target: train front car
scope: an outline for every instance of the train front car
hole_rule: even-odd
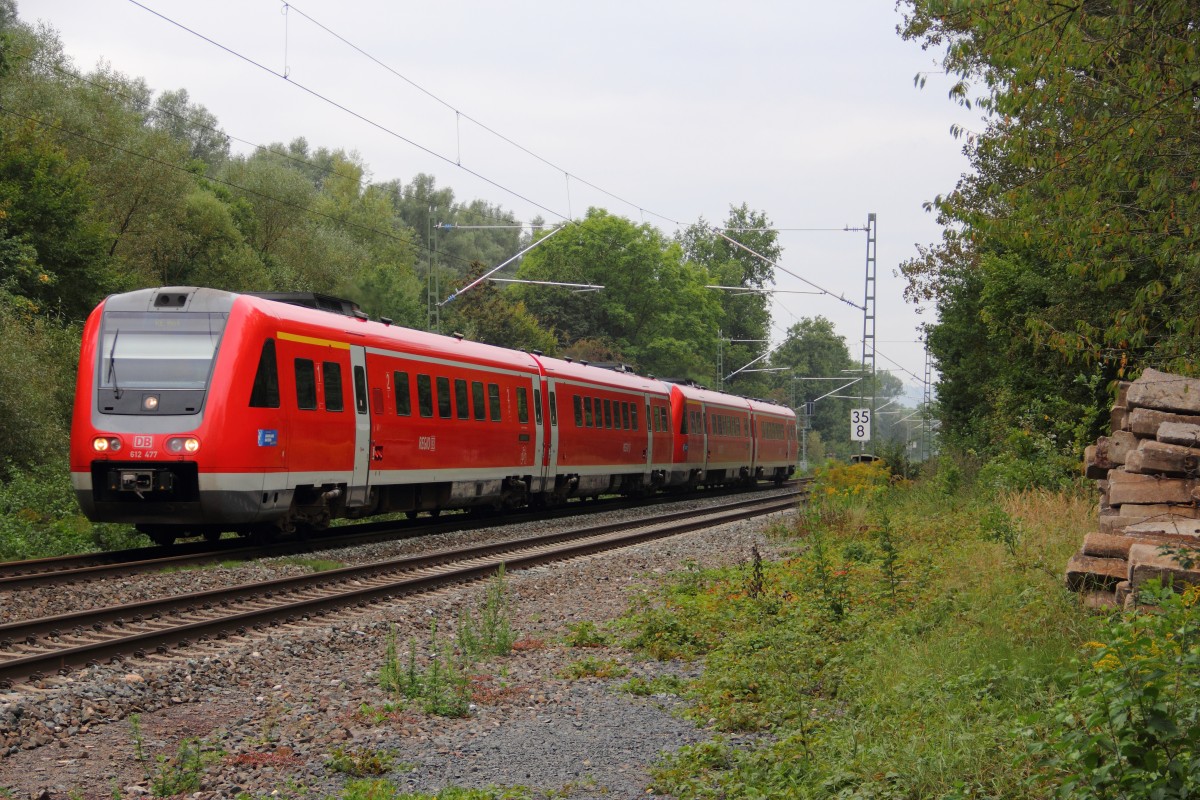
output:
[[[202,498],[201,465],[206,454],[219,444],[209,432],[218,429],[223,391],[214,391],[214,366],[222,349],[236,295],[225,292],[191,288],[162,288],[110,296],[90,315],[83,335],[74,406],[71,443],[72,483],[83,512],[93,521],[133,523],[157,541],[170,541],[186,527],[202,533],[205,520],[228,519],[230,511],[219,498]]]

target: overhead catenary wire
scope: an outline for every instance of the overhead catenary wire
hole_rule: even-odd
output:
[[[567,181],[569,194],[569,183],[572,178],[582,184],[643,213],[648,213],[681,228],[682,223],[624,198],[577,175],[526,147],[463,111],[392,67],[292,4],[284,2],[284,7],[295,12],[326,33],[436,102],[455,113],[456,118],[465,119],[488,133],[554,170],[563,173]]]
[[[132,4],[231,55],[275,77],[325,103],[386,134],[406,143],[435,158],[455,167],[492,186],[539,209],[564,220],[570,219],[569,213],[565,215],[528,197],[478,172],[431,148],[421,144],[303,84],[290,79],[287,75],[271,68],[143,4],[137,0],[127,0]]]

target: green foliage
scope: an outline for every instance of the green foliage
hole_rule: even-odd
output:
[[[423,667],[418,666],[415,640],[410,642],[410,648],[406,664],[400,665],[394,629],[389,631],[384,662],[380,670],[379,680],[382,688],[408,700],[417,702],[426,714],[449,717],[464,717],[468,715],[471,696],[470,683],[451,649],[438,637],[436,621],[431,624],[428,663]]]
[[[688,687],[689,717],[723,730],[769,732],[754,744],[717,740],[683,748],[654,768],[652,790],[682,798],[753,797],[828,798],[1041,797],[1026,741],[1017,732],[1022,717],[1047,707],[1065,694],[1064,664],[1099,624],[1065,594],[1058,573],[1024,569],[1010,558],[1004,541],[980,541],[978,519],[995,500],[966,482],[950,497],[931,482],[855,493],[863,483],[841,474],[833,483],[834,508],[798,516],[789,542],[796,556],[764,565],[765,602],[748,593],[747,565],[685,574],[657,595],[640,599],[626,623],[651,656],[662,638],[645,634],[670,630],[673,639],[704,642],[705,671]],[[1028,494],[1003,501],[1009,525],[1040,534],[1020,541],[1023,556],[1061,564],[1073,552],[1089,523],[1090,505],[1073,495]],[[820,589],[822,569],[829,589]]]
[[[1194,587],[1181,594],[1154,585],[1142,588],[1140,600],[1157,608],[1127,615],[1113,615],[1085,647],[1086,657],[1063,677],[1073,688],[1046,713],[1032,718],[1023,733],[1032,740],[1031,757],[1040,757],[1038,778],[1050,782],[1059,798],[1193,798],[1200,789],[1200,618],[1195,611],[1200,592]]]
[[[78,356],[79,331],[63,328],[40,316],[26,316],[18,311],[15,302],[0,289],[0,374],[8,376],[38,376],[38,380],[6,379],[0,383],[0,440],[5,442],[4,453],[5,465],[0,470],[0,480],[10,476],[12,468],[28,469],[52,460],[65,459],[74,389],[74,377]]]
[[[479,623],[466,611],[460,618],[455,640],[457,649],[440,639],[436,620],[431,621],[429,655],[424,666],[418,665],[416,641],[410,641],[407,661],[401,664],[394,627],[388,631],[384,660],[378,675],[382,688],[408,700],[417,702],[425,713],[450,717],[468,716],[472,695],[471,684],[466,672],[483,655],[503,656],[511,653],[516,636],[511,628],[504,568],[502,564],[489,584]]]
[[[1181,0],[1156,4],[1151,14],[1139,3],[1106,2],[1059,6],[1028,0],[999,4],[905,0],[901,35],[941,52],[944,71],[957,80],[950,98],[985,114],[987,128],[966,137],[965,150],[974,169],[951,191],[928,204],[944,227],[942,241],[902,266],[912,297],[937,303],[939,321],[930,327],[928,342],[942,377],[938,395],[945,432],[964,446],[977,448],[1022,427],[1010,418],[1039,403],[1069,407],[1075,414],[1045,413],[1041,433],[1056,435],[1062,448],[1100,432],[1110,382],[1151,365],[1193,373],[1200,329],[1189,303],[1200,278],[1200,173],[1192,154],[1200,137],[1200,110],[1194,102],[1200,51],[1195,47],[1195,4]],[[1089,431],[1082,437],[1063,431],[1081,422]]]
[[[339,748],[334,749],[325,765],[328,770],[357,777],[362,777],[376,775],[382,775],[392,770],[395,760],[391,754],[384,752],[367,748]]]
[[[613,659],[604,659],[588,656],[566,666],[559,676],[564,678],[574,680],[591,677],[606,679],[625,676],[629,672],[628,668]]]
[[[112,524],[92,524],[82,516],[72,490],[66,459],[62,458],[27,469],[19,468],[9,463],[0,469],[7,477],[0,481],[0,560],[15,560],[90,552],[96,550],[121,549],[148,545],[146,538],[131,527]]]
[[[155,756],[153,766],[149,763],[139,714],[131,714],[129,718],[130,729],[133,739],[135,760],[142,765],[152,796],[157,797],[171,797],[187,792],[195,792],[202,788],[201,780],[204,770],[207,766],[220,760],[223,754],[220,750],[209,748],[201,739],[187,738],[181,741],[175,753],[171,756],[160,754]]]
[[[661,675],[648,680],[644,678],[635,676],[620,686],[621,690],[633,695],[645,697],[657,695],[667,695],[682,696],[687,689],[687,682],[675,675]]]
[[[570,647],[581,648],[606,646],[609,642],[610,637],[601,630],[594,622],[587,620],[568,624],[568,633],[564,638],[564,643]]]
[[[575,355],[568,348],[579,342],[605,342],[618,359],[631,363],[646,373],[707,381],[713,372],[713,345],[719,325],[720,305],[714,292],[705,288],[710,276],[702,267],[685,260],[679,244],[667,241],[659,230],[592,208],[584,220],[566,228],[524,256],[518,275],[521,279],[605,285],[603,292],[578,293],[566,288],[544,286],[520,287],[517,293],[532,314],[557,333],[564,352]]]
[[[493,787],[482,789],[467,789],[456,787],[448,787],[434,794],[422,793],[412,793],[401,790],[389,781],[350,781],[339,796],[339,800],[534,800],[535,794],[526,787]]]

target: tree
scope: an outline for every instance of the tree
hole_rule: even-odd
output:
[[[684,260],[680,245],[666,240],[658,230],[592,207],[583,221],[571,225],[525,255],[517,275],[522,279],[605,286],[600,292],[580,292],[572,288],[544,286],[517,287],[519,295],[533,314],[558,334],[561,347],[566,350],[581,340],[603,343],[642,371],[666,377],[693,379],[706,382],[711,374],[720,303],[705,286],[710,278],[703,268]]]
[[[230,152],[228,136],[219,129],[217,118],[203,106],[190,103],[187,89],[162,92],[156,99],[148,120],[151,127],[165,132],[175,140],[186,143],[188,149],[187,154],[190,159],[204,163],[209,170],[216,170],[226,161]]]
[[[1005,4],[904,0],[908,9],[901,33],[927,47],[944,47],[944,68],[960,79],[950,94],[958,102],[981,109],[989,119],[985,131],[966,140],[973,169],[953,191],[930,204],[945,227],[942,242],[903,266],[913,295],[935,300],[942,318],[931,329],[930,345],[945,370],[938,395],[957,432],[968,433],[967,373],[974,370],[987,380],[975,389],[989,399],[977,424],[981,430],[1000,420],[1053,420],[1064,386],[1071,387],[1069,401],[1087,420],[1090,431],[1059,438],[1074,443],[1098,432],[1105,382],[1149,364],[1195,373],[1194,350],[1200,342],[1200,322],[1190,305],[1200,278],[1200,164],[1194,155],[1200,147],[1200,53],[1196,47],[1194,3],[1175,0],[1152,5],[1117,0],[1061,5],[1018,0]],[[956,371],[951,354],[964,335],[985,362]]]
[[[853,402],[826,394],[854,394],[854,385],[835,392],[841,384],[850,384],[856,376],[847,373],[858,365],[850,355],[844,338],[836,333],[832,321],[819,316],[814,318],[804,318],[790,327],[784,342],[771,354],[770,365],[782,371],[773,373],[773,398],[801,409],[806,401],[817,400],[810,422],[812,429],[818,431],[830,452],[844,455],[850,453],[847,435],[849,414]]]
[[[494,283],[485,281],[458,297],[447,309],[449,325],[473,340],[513,349],[532,351],[537,350],[553,356],[558,344],[553,332],[542,327],[515,294],[501,289]],[[477,262],[465,278],[472,281],[484,274],[488,269],[486,265]]]
[[[731,207],[729,216],[719,234],[702,219],[688,228],[678,237],[687,259],[700,265],[709,273],[714,285],[764,291],[773,283],[773,262],[777,262],[782,254],[777,233],[764,213],[753,211],[744,203],[739,207]],[[717,292],[721,308],[720,335],[723,339],[724,372],[728,374],[760,357],[766,352],[770,324],[769,295],[764,292],[732,292],[725,290],[712,290]],[[758,374],[743,372],[733,378],[732,390],[758,396],[765,394],[769,381]],[[730,238],[753,252],[731,243]]]

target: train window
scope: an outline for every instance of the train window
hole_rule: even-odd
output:
[[[333,362],[322,362],[322,376],[324,388],[324,395],[325,409],[329,411],[340,412],[344,410],[344,399],[341,376],[340,364]]]
[[[593,416],[592,397],[585,397],[583,401],[585,414],[585,427],[593,427]]]
[[[462,379],[455,379],[455,395],[456,415],[458,419],[468,419],[470,414],[469,403],[469,394],[466,380]]]
[[[490,415],[491,421],[500,422],[502,418],[501,413],[500,393],[498,385],[494,383],[488,383],[488,395]]]
[[[274,339],[268,337],[263,344],[250,397],[249,406],[259,408],[278,408],[280,404],[279,383]]]
[[[631,428],[630,423],[630,403],[626,402],[621,402],[622,420],[622,425],[623,429],[628,430]]]
[[[528,390],[524,387],[517,387],[516,391],[517,397],[517,403],[518,421],[523,424],[528,423],[529,416],[528,413]]]
[[[632,428],[635,432],[639,430],[638,419],[638,405],[631,403],[630,407]]]
[[[583,412],[583,399],[578,395],[574,395],[573,400],[575,423],[577,427],[584,427]]]
[[[549,391],[549,402],[551,425],[557,427],[556,394],[554,390]]]
[[[604,428],[612,428],[612,409],[611,400],[605,399],[603,401],[604,423]]]
[[[477,381],[472,381],[472,398],[474,413],[473,415],[475,420],[484,420],[486,417],[484,383]]]
[[[680,434],[684,435],[688,434],[689,414],[685,411],[681,416]]]
[[[395,394],[396,410],[397,415],[404,416],[409,416],[411,413],[411,399],[409,383],[409,377],[407,372],[397,371],[393,373],[393,378]]]
[[[437,398],[438,414],[440,418],[450,418],[452,415],[452,404],[449,379],[446,377],[436,377]]]
[[[661,430],[664,432],[669,432],[670,428],[669,423],[668,414],[666,406],[660,406],[659,410],[661,418]]]
[[[419,413],[421,417],[431,418],[433,415],[432,383],[429,375],[417,374],[417,388]]]
[[[355,396],[356,413],[361,414],[367,413],[367,391],[365,369],[363,366],[354,366]]]
[[[646,415],[648,430],[651,433],[654,429],[654,424],[655,418],[653,414],[653,409],[651,405],[647,402],[647,410]]]
[[[317,404],[315,370],[314,362],[310,360],[297,358],[294,362],[294,367],[296,383],[297,403],[298,408],[304,410],[316,410]]]
[[[536,424],[540,426],[542,423],[542,396],[540,390],[535,388],[534,393],[534,400],[535,420]]]

